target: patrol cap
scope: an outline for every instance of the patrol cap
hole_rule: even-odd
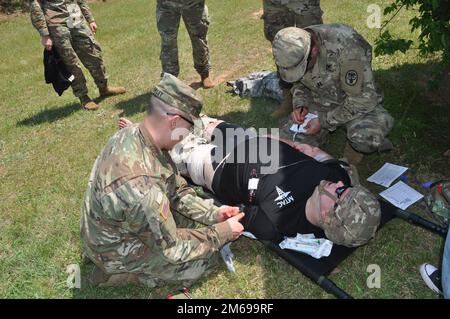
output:
[[[375,234],[380,222],[381,216],[381,212],[379,203],[375,196],[367,189],[360,185],[349,188],[350,190],[346,195],[338,199],[337,197],[324,190],[319,188],[319,193],[324,193],[328,196],[333,198],[336,202],[335,207],[331,209],[327,217],[322,221],[320,226],[324,229],[325,235],[334,243],[350,247],[356,247],[367,243]]]
[[[153,88],[152,93],[155,97],[161,100],[167,104],[185,113],[193,123],[200,122],[199,117],[203,104],[202,98],[197,93],[195,90],[176,77],[168,73],[164,73],[160,82]]]
[[[272,45],[272,50],[278,69],[281,78],[285,81],[291,83],[296,82],[302,78],[306,71],[309,56],[311,48],[311,34],[303,29],[295,27],[289,27],[281,30],[275,35]]]

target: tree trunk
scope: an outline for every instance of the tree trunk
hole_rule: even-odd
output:
[[[442,73],[440,81],[438,90],[440,96],[445,104],[450,107],[450,49],[448,49],[444,54],[444,61],[446,61],[446,64]],[[449,42],[448,42],[450,45],[450,34],[449,37]]]

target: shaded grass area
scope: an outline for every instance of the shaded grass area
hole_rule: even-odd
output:
[[[127,85],[129,92],[124,95],[103,100],[99,112],[82,112],[69,90],[60,98],[43,82],[42,51],[37,33],[32,27],[26,15],[0,21],[0,35],[3,40],[0,69],[0,94],[0,109],[3,115],[0,126],[0,296],[12,298],[163,298],[177,290],[172,286],[152,290],[140,287],[96,288],[87,283],[87,277],[92,269],[91,265],[80,265],[79,219],[88,177],[94,160],[107,140],[117,130],[117,118],[122,114],[136,121],[141,120],[149,97],[149,90],[158,81],[160,72],[159,53],[160,40],[155,25],[155,1],[139,0],[111,0],[106,3],[95,2],[91,5],[99,27],[96,38],[102,44],[106,66],[110,76],[110,83]],[[436,67],[440,56],[422,57],[413,52],[374,58],[375,75],[385,94],[385,106],[397,121],[390,137],[396,147],[392,152],[366,157],[360,166],[360,174],[364,179],[387,161],[408,166],[410,183],[420,191],[420,183],[449,176],[449,163],[441,155],[450,145],[449,107],[430,102],[427,86],[430,71]],[[396,219],[382,229],[375,240],[360,249],[343,263],[330,278],[357,298],[436,298],[421,280],[417,267],[426,260],[439,265],[442,240],[436,236]],[[229,274],[223,265],[214,275],[200,281],[192,290],[194,297],[205,298],[330,298],[327,294],[292,267],[256,242],[243,238],[233,244],[237,273]],[[274,68],[269,43],[264,39],[261,21],[257,14],[262,5],[260,0],[208,0],[211,22],[209,37],[214,76],[226,81],[243,76],[253,71]],[[205,113],[245,126],[274,127],[278,124],[268,116],[276,107],[275,102],[265,99],[241,99],[230,94],[224,83],[211,90],[198,92],[205,98]],[[340,21],[353,26],[373,44],[378,31],[368,29],[365,23],[367,6],[372,1],[322,0],[326,23]],[[193,68],[190,41],[183,25],[178,36],[182,79],[190,83],[199,79]],[[66,284],[66,266],[74,263],[82,266],[82,289],[69,290]],[[345,131],[337,130],[324,148],[337,157],[341,156],[345,140]],[[368,264],[378,264],[382,271],[381,289],[367,289]],[[393,34],[410,34],[407,22],[411,13],[401,13],[393,22]],[[87,76],[92,96],[98,96],[91,78]],[[421,212],[421,205],[415,205],[411,210]],[[382,191],[380,187],[368,185],[374,191]],[[378,1],[383,6],[390,1]]]

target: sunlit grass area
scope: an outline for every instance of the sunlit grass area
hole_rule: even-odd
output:
[[[80,256],[79,226],[80,214],[89,174],[96,157],[109,138],[117,129],[118,116],[125,115],[135,121],[142,120],[151,87],[158,82],[161,70],[159,59],[160,41],[155,22],[155,0],[110,0],[90,4],[99,28],[96,38],[101,44],[111,84],[125,85],[129,93],[100,101],[101,109],[95,112],[82,111],[69,89],[59,98],[44,80],[40,39],[27,16],[0,19],[0,36],[3,45],[0,54],[0,181],[0,297],[15,298],[164,298],[175,291],[173,286],[153,290],[141,287],[95,288],[86,283],[92,266],[82,264]],[[360,165],[360,173],[363,180],[387,161],[409,167],[409,182],[421,192],[420,183],[449,176],[449,163],[441,155],[450,145],[450,108],[434,103],[426,83],[440,56],[422,57],[413,49],[409,53],[375,57],[374,62],[375,76],[385,95],[385,107],[394,116],[396,123],[390,137],[396,150],[366,157]],[[276,127],[277,123],[268,116],[276,107],[276,102],[266,99],[242,99],[229,93],[225,81],[242,77],[254,71],[275,69],[269,44],[264,38],[261,14],[262,0],[207,0],[211,21],[209,37],[213,68],[212,75],[224,82],[211,90],[199,90],[205,101],[204,113],[245,126]],[[422,281],[417,268],[423,261],[439,265],[442,239],[423,230],[395,219],[379,232],[376,238],[347,259],[330,278],[356,298],[437,298]],[[243,238],[232,245],[235,258],[236,274],[229,273],[224,265],[214,274],[202,280],[191,289],[194,298],[332,298],[294,268],[256,242]],[[325,23],[341,22],[351,25],[373,44],[379,31],[367,27],[367,6],[374,1],[322,0]],[[178,38],[181,67],[180,78],[190,83],[200,80],[193,67],[191,43],[183,25]],[[391,33],[415,39],[407,23],[413,12],[403,12],[391,22]],[[337,157],[341,157],[345,141],[345,132],[339,129],[323,147]],[[66,267],[70,264],[81,264],[82,289],[68,289]],[[369,289],[366,284],[369,264],[378,264],[382,270],[381,289]],[[93,80],[86,72],[91,96],[98,96]],[[420,213],[424,208],[416,204],[410,209]],[[384,0],[375,2],[382,7],[391,1]],[[383,189],[370,185],[371,189],[379,193]]]

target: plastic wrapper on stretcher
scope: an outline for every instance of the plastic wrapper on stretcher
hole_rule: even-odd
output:
[[[330,254],[333,246],[332,242],[326,239],[322,238],[315,238],[314,234],[297,234],[297,237],[287,237],[279,244],[280,248],[284,249],[288,249],[292,250],[312,256],[314,258],[319,259],[323,257],[328,257]]]

